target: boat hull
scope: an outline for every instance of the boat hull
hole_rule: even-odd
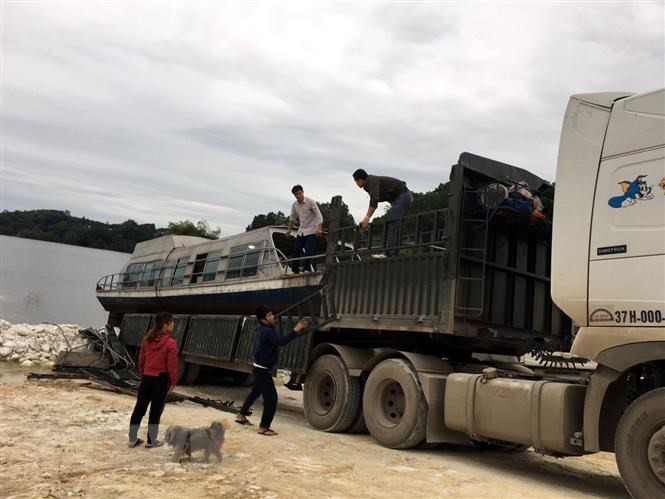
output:
[[[99,294],[98,299],[104,309],[110,312],[121,313],[155,313],[162,310],[180,314],[253,315],[258,306],[265,306],[272,309],[276,312],[287,308],[313,294],[319,287],[315,285],[276,289],[260,289],[232,292],[215,292],[203,294],[174,294],[158,296],[154,293],[115,293]]]

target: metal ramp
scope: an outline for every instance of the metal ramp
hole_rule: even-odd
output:
[[[280,335],[286,334],[301,318],[309,321],[309,326],[290,343],[279,349],[276,367],[280,369],[287,369],[293,373],[302,374],[306,372],[309,360],[309,354],[313,345],[314,332],[336,320],[337,316],[330,291],[330,285],[323,286],[316,292],[276,314],[275,328]],[[256,324],[255,320],[252,324],[252,339]]]
[[[337,316],[336,312],[330,284],[324,284],[320,289],[300,301],[281,311],[275,314],[276,322],[276,328],[278,332],[283,333],[282,327],[291,327],[300,320],[304,319],[308,321],[310,325],[300,335],[311,333],[336,320]]]

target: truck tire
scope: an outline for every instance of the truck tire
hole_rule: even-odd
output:
[[[362,407],[362,401],[361,401],[359,409],[355,419],[351,425],[346,432],[350,434],[367,434],[368,432],[367,426],[365,422]]]
[[[365,422],[370,433],[380,445],[391,448],[404,449],[418,446],[425,440],[427,423],[428,406],[416,372],[410,363],[402,359],[388,359],[378,364],[371,372],[365,386],[363,397],[363,410]]]
[[[196,364],[179,360],[178,365],[178,384],[183,385],[190,385],[195,383],[200,373],[201,368],[200,364]]]
[[[335,355],[323,355],[315,360],[307,373],[304,386],[303,401],[304,412],[310,425],[317,429],[328,432],[344,432],[353,424],[360,409],[361,401],[360,379],[351,377],[343,361]]]
[[[629,493],[636,499],[643,499],[659,497],[665,497],[665,388],[659,388],[643,395],[633,402],[624,413],[619,422],[615,437],[615,455],[620,474]]]
[[[230,371],[231,378],[234,384],[240,386],[251,386],[254,382],[254,377],[252,373],[249,373],[237,371]]]

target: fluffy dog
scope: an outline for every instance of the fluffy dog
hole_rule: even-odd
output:
[[[174,462],[181,462],[184,453],[191,460],[191,453],[200,450],[204,450],[204,460],[207,462],[211,453],[215,455],[220,463],[222,460],[221,448],[224,441],[225,429],[221,422],[215,421],[207,428],[188,428],[176,425],[168,427],[165,434],[165,442],[175,448],[173,459]]]

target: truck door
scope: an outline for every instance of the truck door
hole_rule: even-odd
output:
[[[589,261],[589,294],[588,303],[589,325],[646,326],[665,325],[665,89],[620,100],[613,106],[607,131],[596,186],[593,207]]]

